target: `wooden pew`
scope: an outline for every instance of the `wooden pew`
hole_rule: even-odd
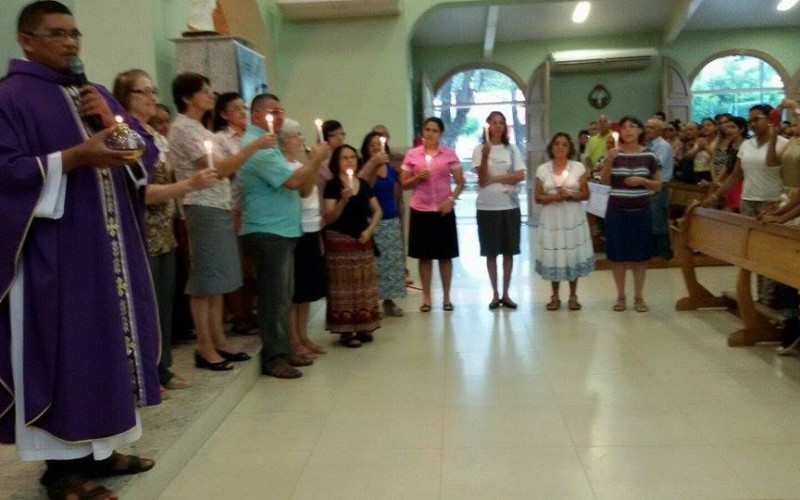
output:
[[[670,192],[669,209],[670,219],[676,219],[683,215],[691,204],[695,202],[699,202],[705,199],[710,193],[710,186],[700,186],[696,184],[692,184],[677,182],[670,182],[668,186]]]
[[[737,307],[745,326],[728,337],[728,346],[747,346],[760,342],[780,340],[780,331],[762,314],[756,310],[751,293],[751,274],[755,273],[800,289],[800,228],[774,224],[763,224],[751,218],[723,211],[701,208],[698,203],[693,203],[676,226],[672,225],[673,248],[680,261],[689,296],[676,301],[676,310],[682,311],[713,307]],[[726,298],[714,296],[697,281],[694,266],[694,250],[739,267],[736,289],[736,304]]]

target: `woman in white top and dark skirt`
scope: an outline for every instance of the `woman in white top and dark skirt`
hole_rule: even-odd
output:
[[[520,237],[521,215],[517,189],[520,182],[524,181],[526,169],[522,156],[517,147],[509,142],[507,125],[505,117],[500,111],[492,111],[487,118],[483,144],[476,146],[473,152],[473,165],[477,168],[479,180],[478,196],[476,200],[478,232],[481,256],[486,257],[486,264],[494,295],[489,305],[489,309],[494,310],[501,306],[516,310],[517,305],[508,295],[513,265],[513,256],[520,253]],[[501,297],[498,291],[497,259],[498,254],[503,256],[503,292]]]

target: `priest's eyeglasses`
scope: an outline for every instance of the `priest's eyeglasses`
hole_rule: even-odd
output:
[[[142,95],[147,96],[158,96],[159,92],[157,88],[154,87],[152,88],[132,89],[131,92],[133,93]]]
[[[80,41],[83,36],[83,33],[77,30],[70,31],[64,30],[54,30],[48,33],[43,33],[39,34],[31,32],[24,33],[30,36],[35,37],[45,38],[53,40],[64,41],[71,39],[75,41]]]

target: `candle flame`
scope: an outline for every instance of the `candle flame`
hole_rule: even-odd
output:
[[[123,117],[121,115],[117,115],[115,116],[115,120],[118,124],[122,124],[124,121]]]
[[[206,151],[209,153],[213,150],[213,145],[212,141],[208,140],[203,141],[203,145]]]
[[[324,121],[318,118],[314,122],[317,127],[321,127]]]

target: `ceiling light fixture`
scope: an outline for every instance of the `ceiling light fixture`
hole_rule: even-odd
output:
[[[591,6],[590,1],[580,1],[576,6],[573,13],[572,18],[573,23],[583,23],[588,17]],[[793,0],[796,2],[797,0]]]
[[[778,4],[776,8],[779,11],[786,11],[790,9],[796,5],[800,0],[781,0]]]

